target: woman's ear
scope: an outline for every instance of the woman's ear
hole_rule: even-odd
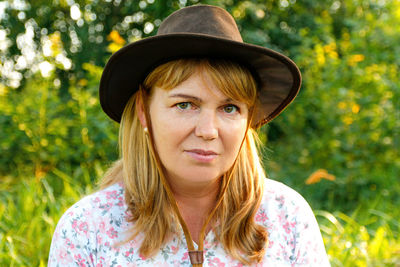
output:
[[[140,122],[144,129],[145,128],[147,127],[147,123],[146,118],[143,101],[142,93],[139,90],[138,95],[136,100],[136,104],[135,107],[138,118]]]

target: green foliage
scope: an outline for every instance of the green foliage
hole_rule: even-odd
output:
[[[57,168],[64,169],[70,167],[80,166],[84,169],[91,170],[96,162],[108,162],[117,159],[117,124],[105,120],[101,112],[97,92],[97,82],[100,78],[101,72],[99,68],[87,63],[83,66],[89,71],[88,80],[82,79],[69,88],[70,98],[60,101],[58,87],[49,79],[43,79],[39,77],[32,77],[23,90],[15,90],[1,96],[0,109],[4,111],[1,117],[5,131],[0,132],[0,145],[3,156],[0,160],[0,172],[7,173],[16,168],[22,168],[28,171],[34,171],[38,177],[50,170]]]
[[[377,194],[383,194],[396,203],[400,203],[398,195],[400,188],[397,181],[400,170],[400,161],[398,131],[400,127],[399,112],[400,83],[398,79],[400,72],[400,58],[393,53],[400,39],[400,33],[393,32],[392,23],[399,6],[395,3],[379,9],[364,3],[347,3],[346,7],[333,14],[323,11],[319,20],[325,30],[322,39],[315,33],[303,28],[299,31],[303,39],[313,41],[301,47],[295,58],[302,70],[304,82],[303,89],[289,111],[283,114],[269,126],[270,147],[274,152],[271,156],[273,162],[267,162],[271,175],[278,177],[288,177],[285,181],[300,189],[319,208],[334,210],[338,205],[345,211],[353,210],[359,201],[368,201]],[[336,181],[307,186],[303,185],[305,178],[320,167],[326,169],[336,177]],[[336,13],[340,13],[342,22],[335,22]],[[385,43],[380,42],[384,33],[388,33]],[[293,168],[285,168],[288,164]]]
[[[4,14],[0,13],[0,180],[0,266],[45,266],[52,233],[59,218],[68,207],[84,195],[92,192],[109,164],[117,158],[118,125],[105,117],[100,107],[97,92],[103,66],[110,55],[125,44],[143,37],[155,34],[161,20],[180,7],[200,2],[217,5],[228,9],[236,19],[245,41],[275,49],[289,55],[301,68],[303,76],[302,90],[296,100],[282,115],[260,130],[260,137],[267,145],[263,152],[266,169],[271,178],[282,180],[303,194],[316,211],[332,266],[396,266],[400,260],[399,224],[400,206],[398,175],[400,171],[399,139],[400,119],[399,113],[400,83],[400,33],[396,27],[400,18],[400,2],[395,0],[379,1],[374,0],[274,1],[257,0],[159,1],[102,1],[98,0],[52,1],[23,1],[6,1]],[[80,15],[71,16],[73,7],[80,9]]]

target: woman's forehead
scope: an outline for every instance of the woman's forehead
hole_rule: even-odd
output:
[[[165,96],[169,98],[182,98],[199,102],[203,102],[208,99],[215,99],[221,102],[228,102],[233,101],[232,98],[223,93],[209,76],[205,70],[200,69],[194,73],[187,79],[179,84],[175,87],[165,90],[159,89],[165,92]]]
[[[257,93],[257,88],[253,78],[249,72],[245,70],[242,66],[224,61],[210,61],[204,60],[200,61],[192,60],[178,60],[162,65],[149,75],[145,82],[145,87],[150,89],[149,95],[151,99],[156,87],[160,87],[167,91],[178,88],[194,77],[198,78],[197,83],[201,83],[209,89],[208,94],[211,95],[221,93],[225,98],[229,98],[235,101],[245,103],[249,107],[254,104]]]

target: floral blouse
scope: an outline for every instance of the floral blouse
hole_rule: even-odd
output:
[[[142,236],[138,235],[135,239],[121,244],[117,244],[127,239],[132,228],[132,223],[128,222],[129,213],[124,200],[124,190],[121,184],[116,184],[84,198],[68,209],[59,221],[53,236],[48,263],[49,267],[64,266],[96,267],[107,266],[117,267],[132,266],[191,266],[188,255],[186,241],[182,230],[160,249],[159,253],[151,258],[146,258],[138,252],[140,247]],[[330,266],[321,236],[318,225],[310,207],[304,199],[295,191],[279,182],[267,179],[262,202],[255,217],[256,222],[266,227],[269,234],[269,241],[267,250],[262,262],[253,266]],[[204,261],[203,266],[215,266],[219,267],[244,266],[227,254],[222,245],[216,238],[212,229],[207,235],[204,241]]]

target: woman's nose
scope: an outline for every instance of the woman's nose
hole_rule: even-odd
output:
[[[216,121],[216,115],[214,112],[208,111],[201,111],[199,115],[195,131],[196,136],[200,137],[206,140],[212,140],[217,138],[218,136],[218,129]]]

